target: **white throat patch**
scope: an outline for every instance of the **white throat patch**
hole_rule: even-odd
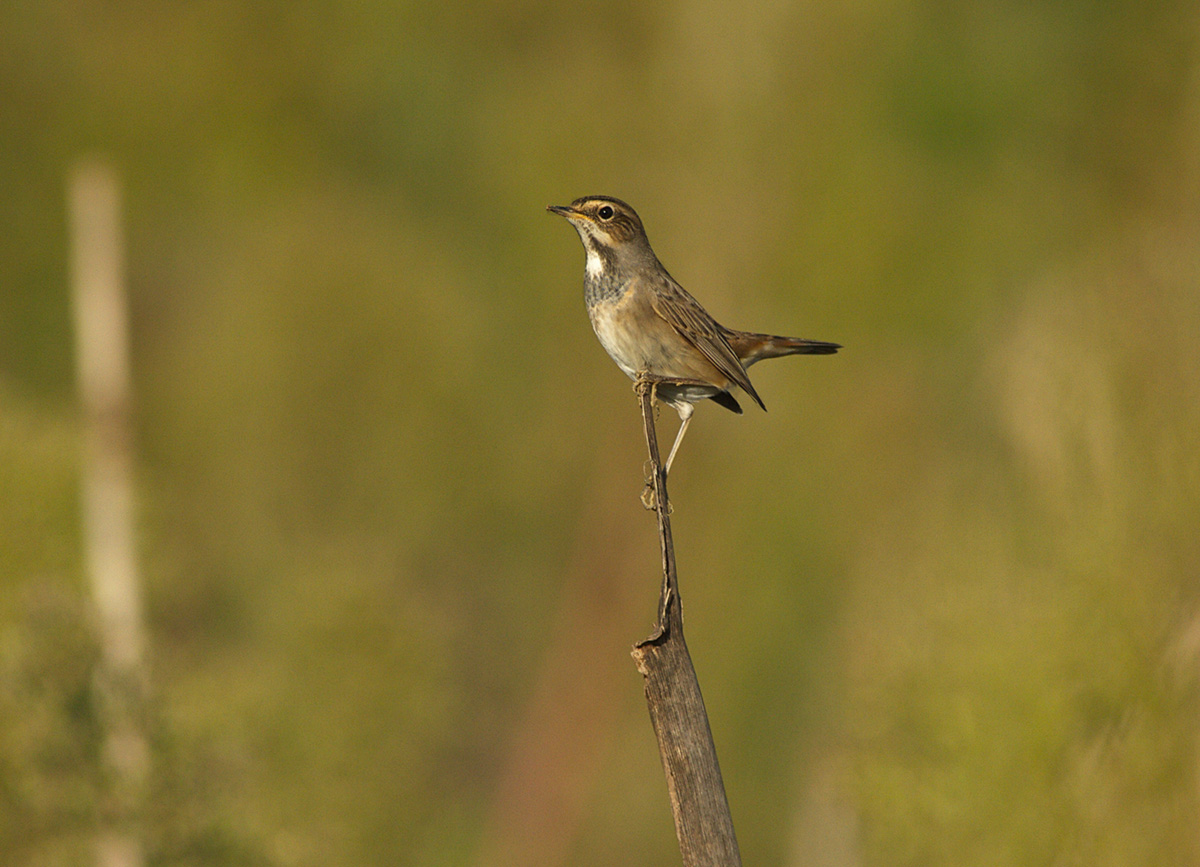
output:
[[[586,270],[588,277],[597,278],[603,273],[603,261],[600,255],[590,248],[587,250],[586,263]]]

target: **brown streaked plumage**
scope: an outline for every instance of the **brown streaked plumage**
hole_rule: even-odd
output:
[[[588,196],[576,200],[569,206],[551,206],[547,209],[566,218],[578,232],[587,253],[584,286],[589,317],[601,344],[621,369],[633,379],[644,376],[657,382],[656,394],[678,411],[682,423],[665,465],[668,472],[686,430],[697,402],[708,398],[735,412],[743,412],[732,391],[738,387],[765,409],[745,369],[762,359],[794,354],[833,354],[840,348],[840,344],[732,330],[717,323],[697,301],[672,278],[653,253],[638,214],[624,201],[606,196]]]

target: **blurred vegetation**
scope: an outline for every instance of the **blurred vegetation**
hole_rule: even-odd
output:
[[[678,858],[640,685],[625,650],[650,627],[658,587],[653,522],[638,506],[644,449],[630,386],[597,347],[582,311],[578,239],[541,209],[591,192],[621,195],[639,208],[667,268],[728,324],[841,341],[845,353],[754,368],[770,414],[702,410],[673,474],[676,538],[691,639],[747,864],[1178,865],[1200,860],[1196,678],[1200,657],[1200,198],[1200,23],[1193,3],[1175,2],[777,4],[647,3],[91,3],[53,0],[0,7],[0,578],[0,843],[9,865],[83,864],[103,808],[89,682],[94,657],[77,531],[78,434],[66,285],[64,176],[80,156],[103,155],[124,177],[138,425],[140,511],[153,663],[156,794],[147,823],[153,865],[672,863]]]

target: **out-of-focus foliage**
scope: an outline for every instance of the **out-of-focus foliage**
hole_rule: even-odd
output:
[[[627,646],[647,631],[658,591],[653,522],[638,506],[644,448],[630,388],[591,338],[579,295],[582,255],[573,232],[541,209],[591,192],[621,195],[639,209],[666,267],[726,323],[844,342],[840,356],[772,362],[753,371],[771,413],[701,410],[671,478],[687,623],[747,864],[1170,865],[1200,858],[1196,678],[1200,657],[1200,219],[1200,22],[1191,3],[608,3],[84,3],[53,0],[0,7],[0,850],[12,865],[83,864],[104,809],[89,685],[94,658],[76,522],[79,442],[66,285],[64,177],[77,158],[100,153],[123,177],[137,410],[141,543],[153,661],[154,799],[145,824],[154,865],[409,865],[670,863],[677,857],[657,758]]]

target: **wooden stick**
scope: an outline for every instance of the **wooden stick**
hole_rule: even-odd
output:
[[[642,377],[637,384],[651,465],[653,493],[663,560],[663,580],[659,603],[658,621],[652,635],[635,646],[632,654],[645,682],[645,692],[652,723],[657,737],[684,867],[740,867],[740,854],[702,695],[684,638],[682,614],[670,521],[670,508],[666,485],[666,473],[661,463],[654,422],[654,382]]]

